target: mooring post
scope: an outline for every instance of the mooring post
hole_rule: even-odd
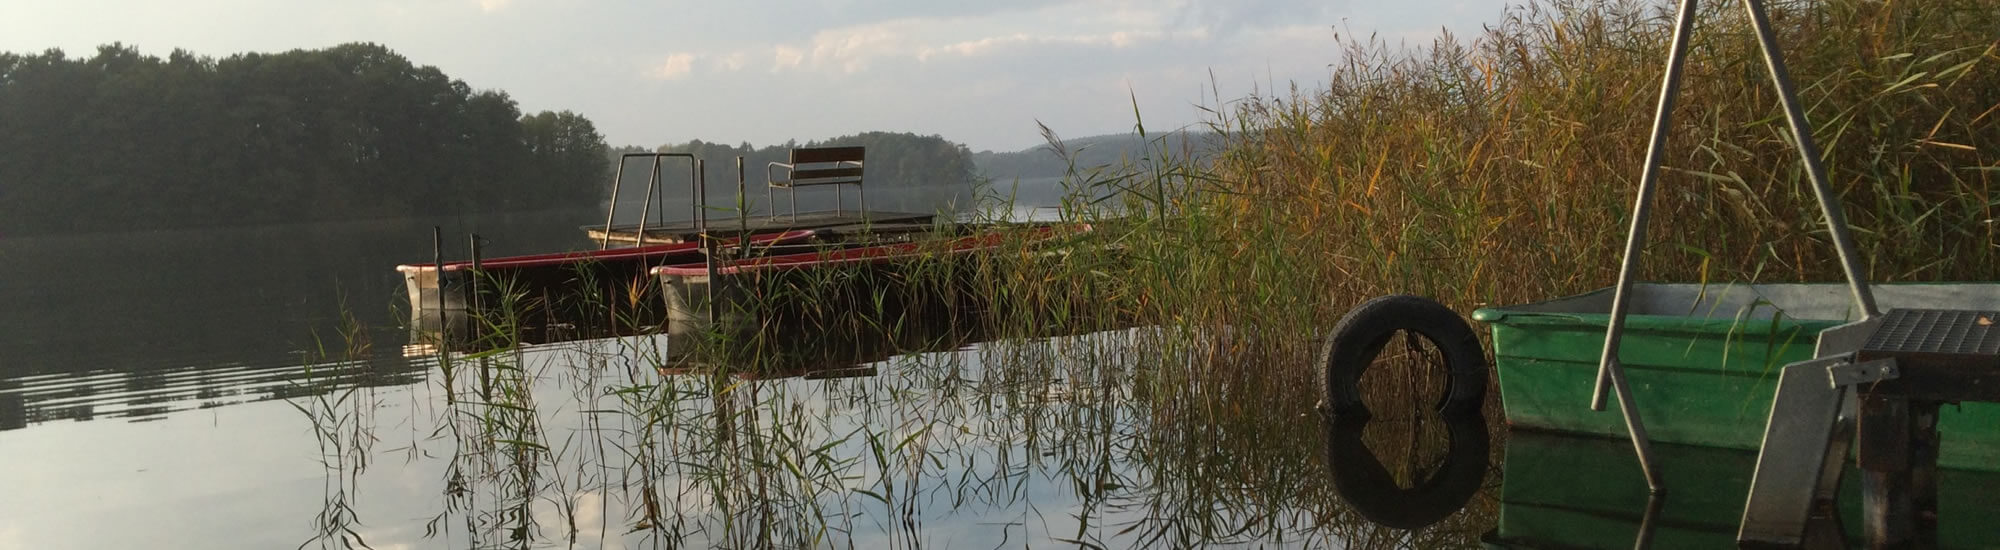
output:
[[[1916,400],[1901,396],[1870,395],[1862,397],[1859,419],[1859,446],[1855,459],[1863,475],[1863,521],[1869,548],[1936,548],[1936,518],[1937,402]]]

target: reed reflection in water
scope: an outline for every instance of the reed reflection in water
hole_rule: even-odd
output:
[[[1231,363],[1231,352],[1168,329],[1141,328],[1047,338],[1002,339],[966,345],[963,335],[940,335],[930,347],[884,359],[836,360],[794,369],[734,369],[710,364],[660,369],[664,339],[647,337],[582,341],[454,357],[457,374],[449,386],[434,372],[434,398],[418,407],[389,408],[337,393],[302,407],[317,427],[328,480],[313,545],[330,547],[432,538],[467,547],[987,547],[1052,544],[1103,547],[1180,547],[1227,544],[1285,547],[1468,546],[1492,526],[1492,507],[1473,507],[1420,532],[1378,525],[1339,497],[1321,454],[1329,445],[1308,385],[1245,384],[1214,373],[1221,369],[1304,369],[1308,367]],[[421,481],[432,496],[369,494],[367,478],[382,475]],[[420,525],[388,527],[411,516],[425,518]],[[401,458],[384,472],[382,456]]]

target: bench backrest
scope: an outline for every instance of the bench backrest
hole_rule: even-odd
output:
[[[841,185],[862,185],[865,148],[860,146],[844,146],[840,147],[821,147],[793,149],[790,153],[791,169],[788,186]]]

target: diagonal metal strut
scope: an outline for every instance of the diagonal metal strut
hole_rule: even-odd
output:
[[[1663,492],[1662,480],[1653,459],[1645,427],[1639,415],[1618,354],[1631,300],[1631,291],[1644,243],[1652,196],[1656,192],[1658,176],[1697,7],[1697,0],[1680,0],[1675,30],[1635,203],[1606,330],[1606,339],[1591,400],[1591,410],[1604,411],[1607,387],[1614,388],[1644,474],[1653,493]],[[1786,118],[1858,309],[1866,320],[1880,314],[1861,267],[1861,261],[1837,196],[1827,182],[1818,147],[1799,103],[1767,16],[1762,0],[1744,0],[1772,81],[1778,93]]]

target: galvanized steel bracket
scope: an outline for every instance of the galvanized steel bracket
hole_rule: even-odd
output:
[[[1832,388],[1878,382],[1897,378],[1901,374],[1893,357],[1856,363],[1839,364],[1827,368]]]

